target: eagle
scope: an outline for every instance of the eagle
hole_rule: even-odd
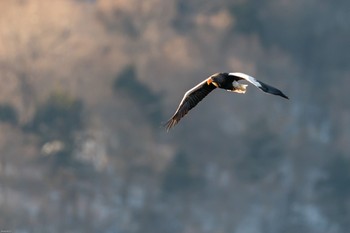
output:
[[[252,84],[263,91],[267,93],[280,96],[286,99],[289,99],[283,92],[276,88],[262,82],[258,80],[253,77],[243,73],[237,72],[232,73],[216,73],[212,75],[197,85],[186,92],[181,101],[177,109],[171,118],[164,125],[167,131],[168,131],[178,123],[183,117],[212,91],[217,88],[223,89],[227,91],[239,93],[245,93],[248,85],[239,83],[240,80],[244,80]]]

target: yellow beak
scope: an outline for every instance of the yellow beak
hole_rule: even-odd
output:
[[[207,84],[209,85],[212,84],[216,87],[218,88],[220,86],[210,78],[210,79],[207,80]]]

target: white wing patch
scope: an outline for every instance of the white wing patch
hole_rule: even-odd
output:
[[[253,77],[243,73],[237,72],[235,73],[229,73],[229,75],[236,76],[244,79],[249,82],[258,87],[262,87],[262,86],[258,80],[257,80]]]

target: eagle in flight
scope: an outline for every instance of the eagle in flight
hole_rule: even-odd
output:
[[[212,75],[191,89],[186,92],[177,109],[173,115],[165,124],[165,128],[169,131],[173,127],[193,108],[205,97],[212,91],[217,88],[220,88],[232,92],[241,93],[245,93],[247,85],[239,83],[240,80],[245,80],[252,84],[263,91],[274,95],[278,95],[284,98],[289,99],[284,93],[278,89],[262,82],[258,80],[253,77],[246,74],[237,72],[238,73],[217,73]]]

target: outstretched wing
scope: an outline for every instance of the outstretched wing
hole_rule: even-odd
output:
[[[168,131],[177,124],[180,120],[182,118],[194,107],[206,96],[213,90],[216,88],[212,83],[208,82],[207,81],[211,78],[208,78],[197,85],[185,93],[185,94],[176,111],[172,117],[164,125]]]
[[[274,95],[278,95],[284,98],[289,99],[283,92],[278,89],[262,82],[256,79],[255,78],[243,73],[229,73],[229,76],[234,77],[235,77],[237,81],[243,79],[251,83],[263,91]]]

